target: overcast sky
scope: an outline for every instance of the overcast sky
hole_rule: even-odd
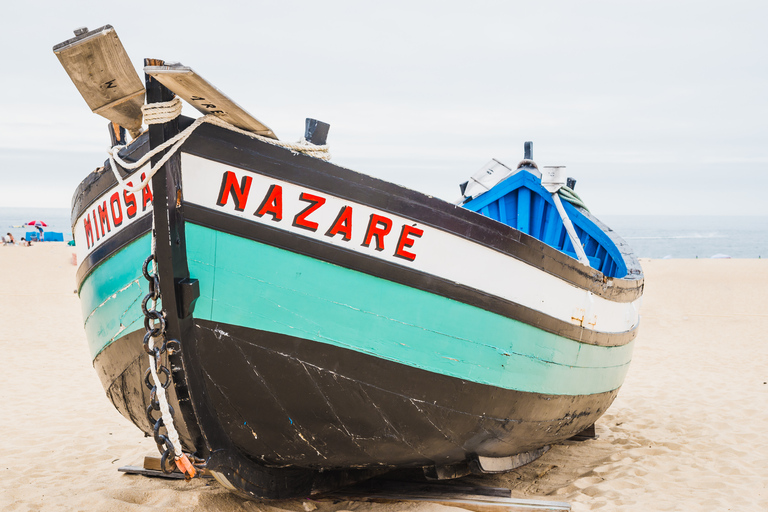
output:
[[[139,72],[145,57],[181,62],[196,70],[288,142],[302,136],[305,116],[331,123],[329,142],[335,163],[450,200],[458,198],[458,185],[493,157],[513,167],[522,157],[523,141],[534,140],[534,159],[541,165],[565,165],[578,182],[577,190],[596,214],[679,214],[768,215],[768,28],[768,2],[712,1],[671,2],[473,1],[418,2],[264,1],[103,2],[45,0],[4,5],[0,45],[3,72],[0,91],[0,206],[68,206],[77,183],[104,161],[109,141],[105,118],[92,114],[52,52],[52,46],[73,36],[73,28],[113,25]],[[198,115],[185,106],[185,115]]]

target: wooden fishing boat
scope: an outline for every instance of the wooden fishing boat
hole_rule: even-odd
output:
[[[54,50],[94,111],[110,118],[114,144],[124,138],[119,125],[130,124],[136,137],[81,183],[73,197],[72,224],[80,262],[77,279],[87,337],[94,364],[108,396],[117,409],[186,468],[182,450],[230,489],[250,497],[274,499],[309,495],[395,468],[420,468],[430,478],[450,478],[470,472],[504,472],[536,458],[549,447],[592,426],[614,400],[627,372],[637,331],[644,274],[627,244],[583,208],[562,200],[558,169],[538,170],[530,151],[515,170],[493,162],[464,187],[462,200],[454,204],[338,166],[321,158],[328,126],[308,119],[307,142],[286,146],[266,127],[187,67],[146,60],[146,122],[154,104],[167,111],[140,133],[142,91],[125,70],[131,65],[109,25],[57,45]],[[174,92],[207,115],[196,120],[179,115]],[[171,410],[163,423],[157,411],[163,384]],[[118,66],[127,79],[112,80],[108,67]],[[153,252],[157,273],[144,261]],[[149,292],[142,265],[154,288]]]

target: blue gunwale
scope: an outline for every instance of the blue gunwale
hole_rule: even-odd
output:
[[[525,170],[520,170],[481,195],[461,206],[503,223],[532,236],[576,259],[576,254],[557,211],[550,193],[542,186],[539,178]],[[590,265],[610,277],[624,277],[627,273],[627,267],[619,250],[611,239],[604,232],[579,210],[564,200],[563,206],[572,223],[590,261]]]

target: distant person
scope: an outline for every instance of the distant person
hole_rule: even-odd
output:
[[[26,246],[28,247],[32,245],[31,242],[27,241],[23,236],[20,240],[20,245],[22,246]]]
[[[38,240],[41,241],[43,240],[43,230],[42,226],[38,225],[35,226],[39,232]]]
[[[4,238],[3,236],[3,241],[4,245],[15,245],[15,240],[12,234],[9,232]]]

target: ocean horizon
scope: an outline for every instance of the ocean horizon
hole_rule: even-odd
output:
[[[768,216],[672,216],[650,215],[605,215],[598,218],[612,229],[632,247],[639,258],[665,259],[728,257],[735,258],[757,258],[768,257]],[[34,220],[40,220],[49,225],[44,230],[63,233],[65,241],[72,240],[69,208],[40,208],[0,207],[0,232],[4,235],[9,231],[17,240],[36,229],[23,225]]]

